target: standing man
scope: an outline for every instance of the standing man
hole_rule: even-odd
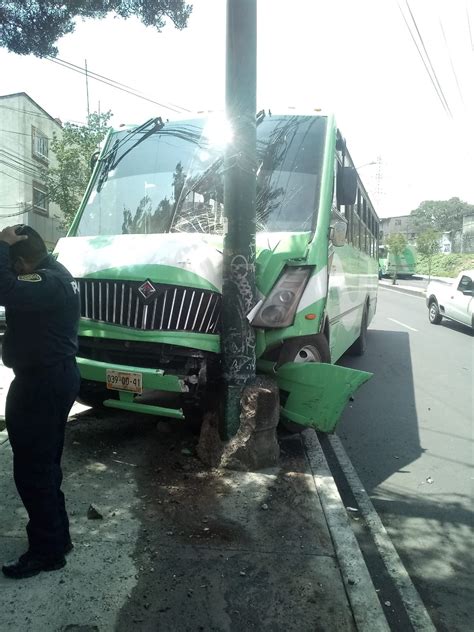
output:
[[[77,284],[68,271],[49,254],[42,239],[36,231],[26,226],[4,228],[0,233],[0,305],[5,305],[7,328],[4,337],[2,354],[4,364],[13,369],[15,376],[9,390],[6,402],[6,423],[13,454],[14,479],[19,494],[28,513],[29,521],[26,528],[29,542],[29,550],[17,560],[1,567],[5,576],[18,579],[61,568],[66,564],[65,556],[72,548],[64,496],[61,490],[62,476],[61,461],[67,417],[78,392],[80,379],[75,359],[80,306]]]

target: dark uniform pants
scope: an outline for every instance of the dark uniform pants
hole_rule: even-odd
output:
[[[6,422],[14,460],[14,478],[17,489],[29,516],[27,531],[30,550],[47,555],[61,554],[70,540],[69,525],[64,496],[61,490],[62,476],[61,461],[67,417],[78,392],[80,379],[75,359],[69,358],[55,365],[15,371],[15,377],[10,387],[6,402]]]

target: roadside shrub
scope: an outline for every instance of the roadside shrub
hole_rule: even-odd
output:
[[[462,270],[474,268],[474,254],[444,254],[440,253],[432,256],[432,264],[431,275],[442,277],[456,277]],[[416,272],[419,274],[428,275],[428,257],[424,255],[418,254],[417,259]]]

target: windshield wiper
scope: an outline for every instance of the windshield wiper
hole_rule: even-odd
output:
[[[150,136],[160,131],[165,126],[160,116],[147,121],[140,126],[132,130],[121,140],[116,139],[111,149],[103,156],[99,160],[102,164],[97,185],[97,191],[99,192],[106,181],[108,177],[109,172],[114,169],[127,154]],[[144,134],[139,138],[124,152],[117,156],[119,149],[129,142],[133,138],[140,133]]]

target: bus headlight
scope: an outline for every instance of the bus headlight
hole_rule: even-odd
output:
[[[305,288],[310,275],[312,271],[312,267],[287,267],[268,296],[263,303],[252,321],[252,326],[262,328],[281,328],[292,325],[297,306]]]

